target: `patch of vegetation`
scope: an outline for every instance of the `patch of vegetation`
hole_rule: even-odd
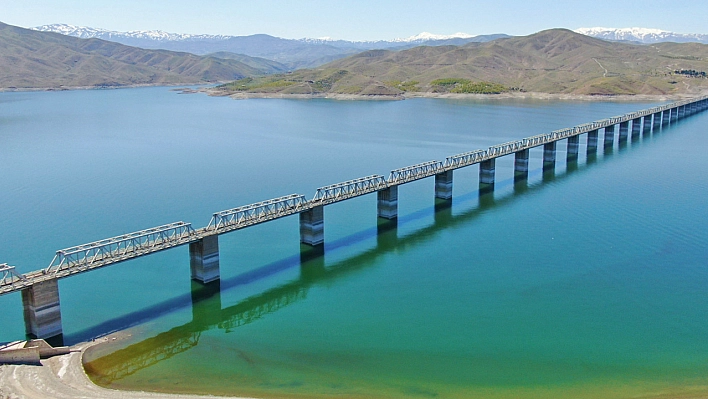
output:
[[[390,87],[393,87],[402,91],[407,92],[417,92],[422,90],[419,86],[416,86],[420,83],[417,81],[402,81],[395,80],[391,81],[385,81],[384,84]]]
[[[694,77],[706,78],[706,72],[704,71],[689,70],[685,70],[681,69],[683,70],[675,70],[674,73],[676,74],[680,74],[689,76]]]
[[[509,90],[508,88],[500,84],[488,82],[479,82],[475,83],[469,82],[471,83],[465,83],[457,86],[450,92],[457,93],[463,93],[486,94],[499,94],[505,92]]]
[[[434,92],[447,92],[456,93],[479,94],[498,94],[511,90],[504,85],[488,82],[474,82],[468,79],[455,78],[434,79],[431,83]]]
[[[259,78],[245,78],[215,87],[218,89],[243,92],[248,91],[266,89],[277,89],[287,87],[296,84],[296,82],[283,79],[278,76]]]
[[[451,88],[459,84],[463,84],[470,83],[472,82],[468,79],[456,78],[445,78],[441,79],[437,79],[430,82],[431,86],[440,86],[448,88]]]

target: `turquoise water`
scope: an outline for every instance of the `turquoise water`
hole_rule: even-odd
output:
[[[278,397],[649,397],[665,394],[705,394],[708,377],[706,262],[708,251],[705,166],[705,115],[697,115],[586,159],[583,136],[578,164],[565,165],[565,142],[560,143],[556,173],[541,174],[541,149],[532,150],[528,185],[513,185],[513,157],[498,159],[496,192],[479,195],[476,166],[455,171],[454,199],[449,207],[434,200],[432,178],[400,187],[398,227],[377,226],[375,196],[361,197],[325,208],[325,255],[318,257],[300,251],[297,216],[221,236],[221,288],[204,289],[190,282],[187,248],[179,248],[60,281],[60,291],[65,340],[71,343],[132,325],[131,338],[88,365],[95,381],[114,388]],[[239,101],[195,95],[178,95],[163,88],[51,93],[4,93],[0,95],[0,154],[5,172],[0,175],[0,216],[1,236],[0,259],[27,271],[47,266],[57,249],[179,220],[206,226],[212,212],[295,192],[311,196],[317,187],[446,156],[647,107],[653,104],[532,101],[454,101],[421,99],[392,102],[260,100]],[[0,297],[4,309],[0,341],[24,336],[19,294]]]

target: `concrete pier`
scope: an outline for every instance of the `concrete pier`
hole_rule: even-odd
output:
[[[451,170],[446,172],[435,174],[435,198],[447,200],[452,198],[453,182],[453,171]]]
[[[58,280],[54,279],[36,283],[21,292],[23,305],[24,314],[25,328],[27,335],[42,339],[60,336],[63,334],[62,328],[58,284]]]
[[[189,244],[191,279],[207,284],[220,278],[219,253],[218,235],[209,235],[198,241]]]
[[[487,192],[493,190],[495,181],[495,159],[492,159],[481,162],[479,165],[479,187],[480,193]]]
[[[619,142],[626,141],[628,137],[629,127],[629,122],[627,121],[619,124]]]
[[[669,110],[665,110],[663,111],[662,120],[662,125],[665,125],[669,123],[670,119],[671,111]]]
[[[658,112],[653,114],[653,124],[654,128],[659,127],[662,123],[662,112]]]
[[[514,181],[520,181],[527,180],[528,178],[529,148],[515,153],[514,172]]]
[[[614,142],[615,132],[615,125],[610,125],[612,126],[605,127],[604,130],[604,145],[605,147],[609,147],[613,146]]]
[[[679,111],[678,107],[671,109],[671,122],[676,122],[678,119],[678,111]]]
[[[641,124],[641,118],[637,118],[632,120],[632,136],[636,136],[640,134],[641,132],[642,127]]]
[[[598,142],[598,129],[594,129],[596,130],[589,131],[587,135],[587,153],[589,154],[593,154],[597,152]]]
[[[686,111],[686,107],[685,105],[683,106],[678,107],[678,118],[680,119],[685,117]]]
[[[643,117],[643,132],[644,134],[648,133],[651,129],[652,123],[652,116],[654,115],[647,115]]]
[[[580,136],[578,135],[568,137],[567,142],[567,162],[571,162],[577,160],[578,156]]]
[[[324,243],[324,217],[323,206],[322,205],[311,208],[310,210],[300,213],[300,233],[301,243],[309,245],[318,245]]]
[[[554,169],[555,168],[556,154],[556,141],[555,141],[545,144],[544,143],[543,162],[543,171]]]
[[[397,218],[398,204],[397,197],[398,199],[398,186],[392,186],[388,188],[377,192],[377,215],[382,218],[389,219],[393,219]]]

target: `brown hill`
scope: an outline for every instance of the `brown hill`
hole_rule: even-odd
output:
[[[0,23],[0,88],[43,88],[175,84],[190,84],[225,81],[263,74],[263,70],[236,60],[229,60],[161,50],[146,50],[97,39],[80,39],[59,34],[29,30]]]
[[[528,36],[500,39],[485,43],[470,43],[463,46],[419,47],[398,52],[382,50],[368,51],[327,64],[318,69],[296,71],[291,74],[239,81],[223,86],[223,90],[237,92],[384,94],[411,92],[430,92],[491,93],[514,90],[551,93],[606,95],[623,94],[675,94],[692,92],[708,86],[708,81],[699,73],[708,70],[708,45],[665,43],[648,46],[604,41],[575,33],[564,29],[551,29]],[[696,71],[698,75],[675,72],[681,70]]]

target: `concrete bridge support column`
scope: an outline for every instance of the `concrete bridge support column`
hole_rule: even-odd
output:
[[[594,129],[596,130],[589,131],[587,135],[587,153],[590,154],[596,154],[598,145],[598,129]]]
[[[652,123],[652,115],[647,115],[643,117],[643,132],[644,134],[648,133],[651,129]]]
[[[605,127],[604,130],[604,146],[606,147],[610,146],[609,147],[613,146],[614,142],[615,132],[615,125],[610,125],[612,126]]]
[[[543,162],[543,171],[555,169],[556,153],[556,141],[545,144],[544,143]]]
[[[621,122],[619,125],[619,141],[621,142],[626,141],[628,137],[629,127],[629,122]]]
[[[528,179],[529,148],[515,153],[514,172],[514,181],[523,181]]]
[[[641,130],[641,118],[637,118],[632,120],[632,136],[636,136],[640,134]]]
[[[663,111],[662,120],[662,125],[665,125],[669,123],[670,119],[671,111],[669,110],[665,110]]]
[[[200,240],[189,244],[191,279],[205,283],[208,283],[220,279],[219,251],[218,238],[218,234],[207,236]]]
[[[681,119],[685,117],[686,115],[686,105],[682,105],[684,106],[677,107],[679,108],[678,113],[678,118]]]
[[[314,246],[324,243],[324,217],[323,206],[317,206],[309,210],[301,213],[300,214],[300,231],[301,243]]]
[[[662,112],[658,112],[653,115],[653,124],[654,128],[659,127],[662,123]]]
[[[435,198],[441,199],[448,200],[452,198],[453,183],[453,171],[451,170],[449,171],[443,172],[435,175]]]
[[[377,192],[377,215],[382,218],[389,219],[393,219],[397,218],[398,205],[397,196],[398,198],[397,191],[398,186],[392,186],[388,188]]]
[[[676,122],[678,119],[678,107],[671,109],[671,122]]]
[[[578,160],[579,144],[579,140],[580,138],[578,134],[574,136],[570,136],[567,140],[567,162],[572,162]]]
[[[495,179],[495,159],[490,159],[480,163],[479,176],[479,189],[480,193],[491,191],[494,189]]]
[[[26,333],[31,336],[44,339],[63,335],[62,327],[59,296],[58,283],[58,279],[51,279],[34,284],[30,287],[21,291],[23,304],[23,309]]]

